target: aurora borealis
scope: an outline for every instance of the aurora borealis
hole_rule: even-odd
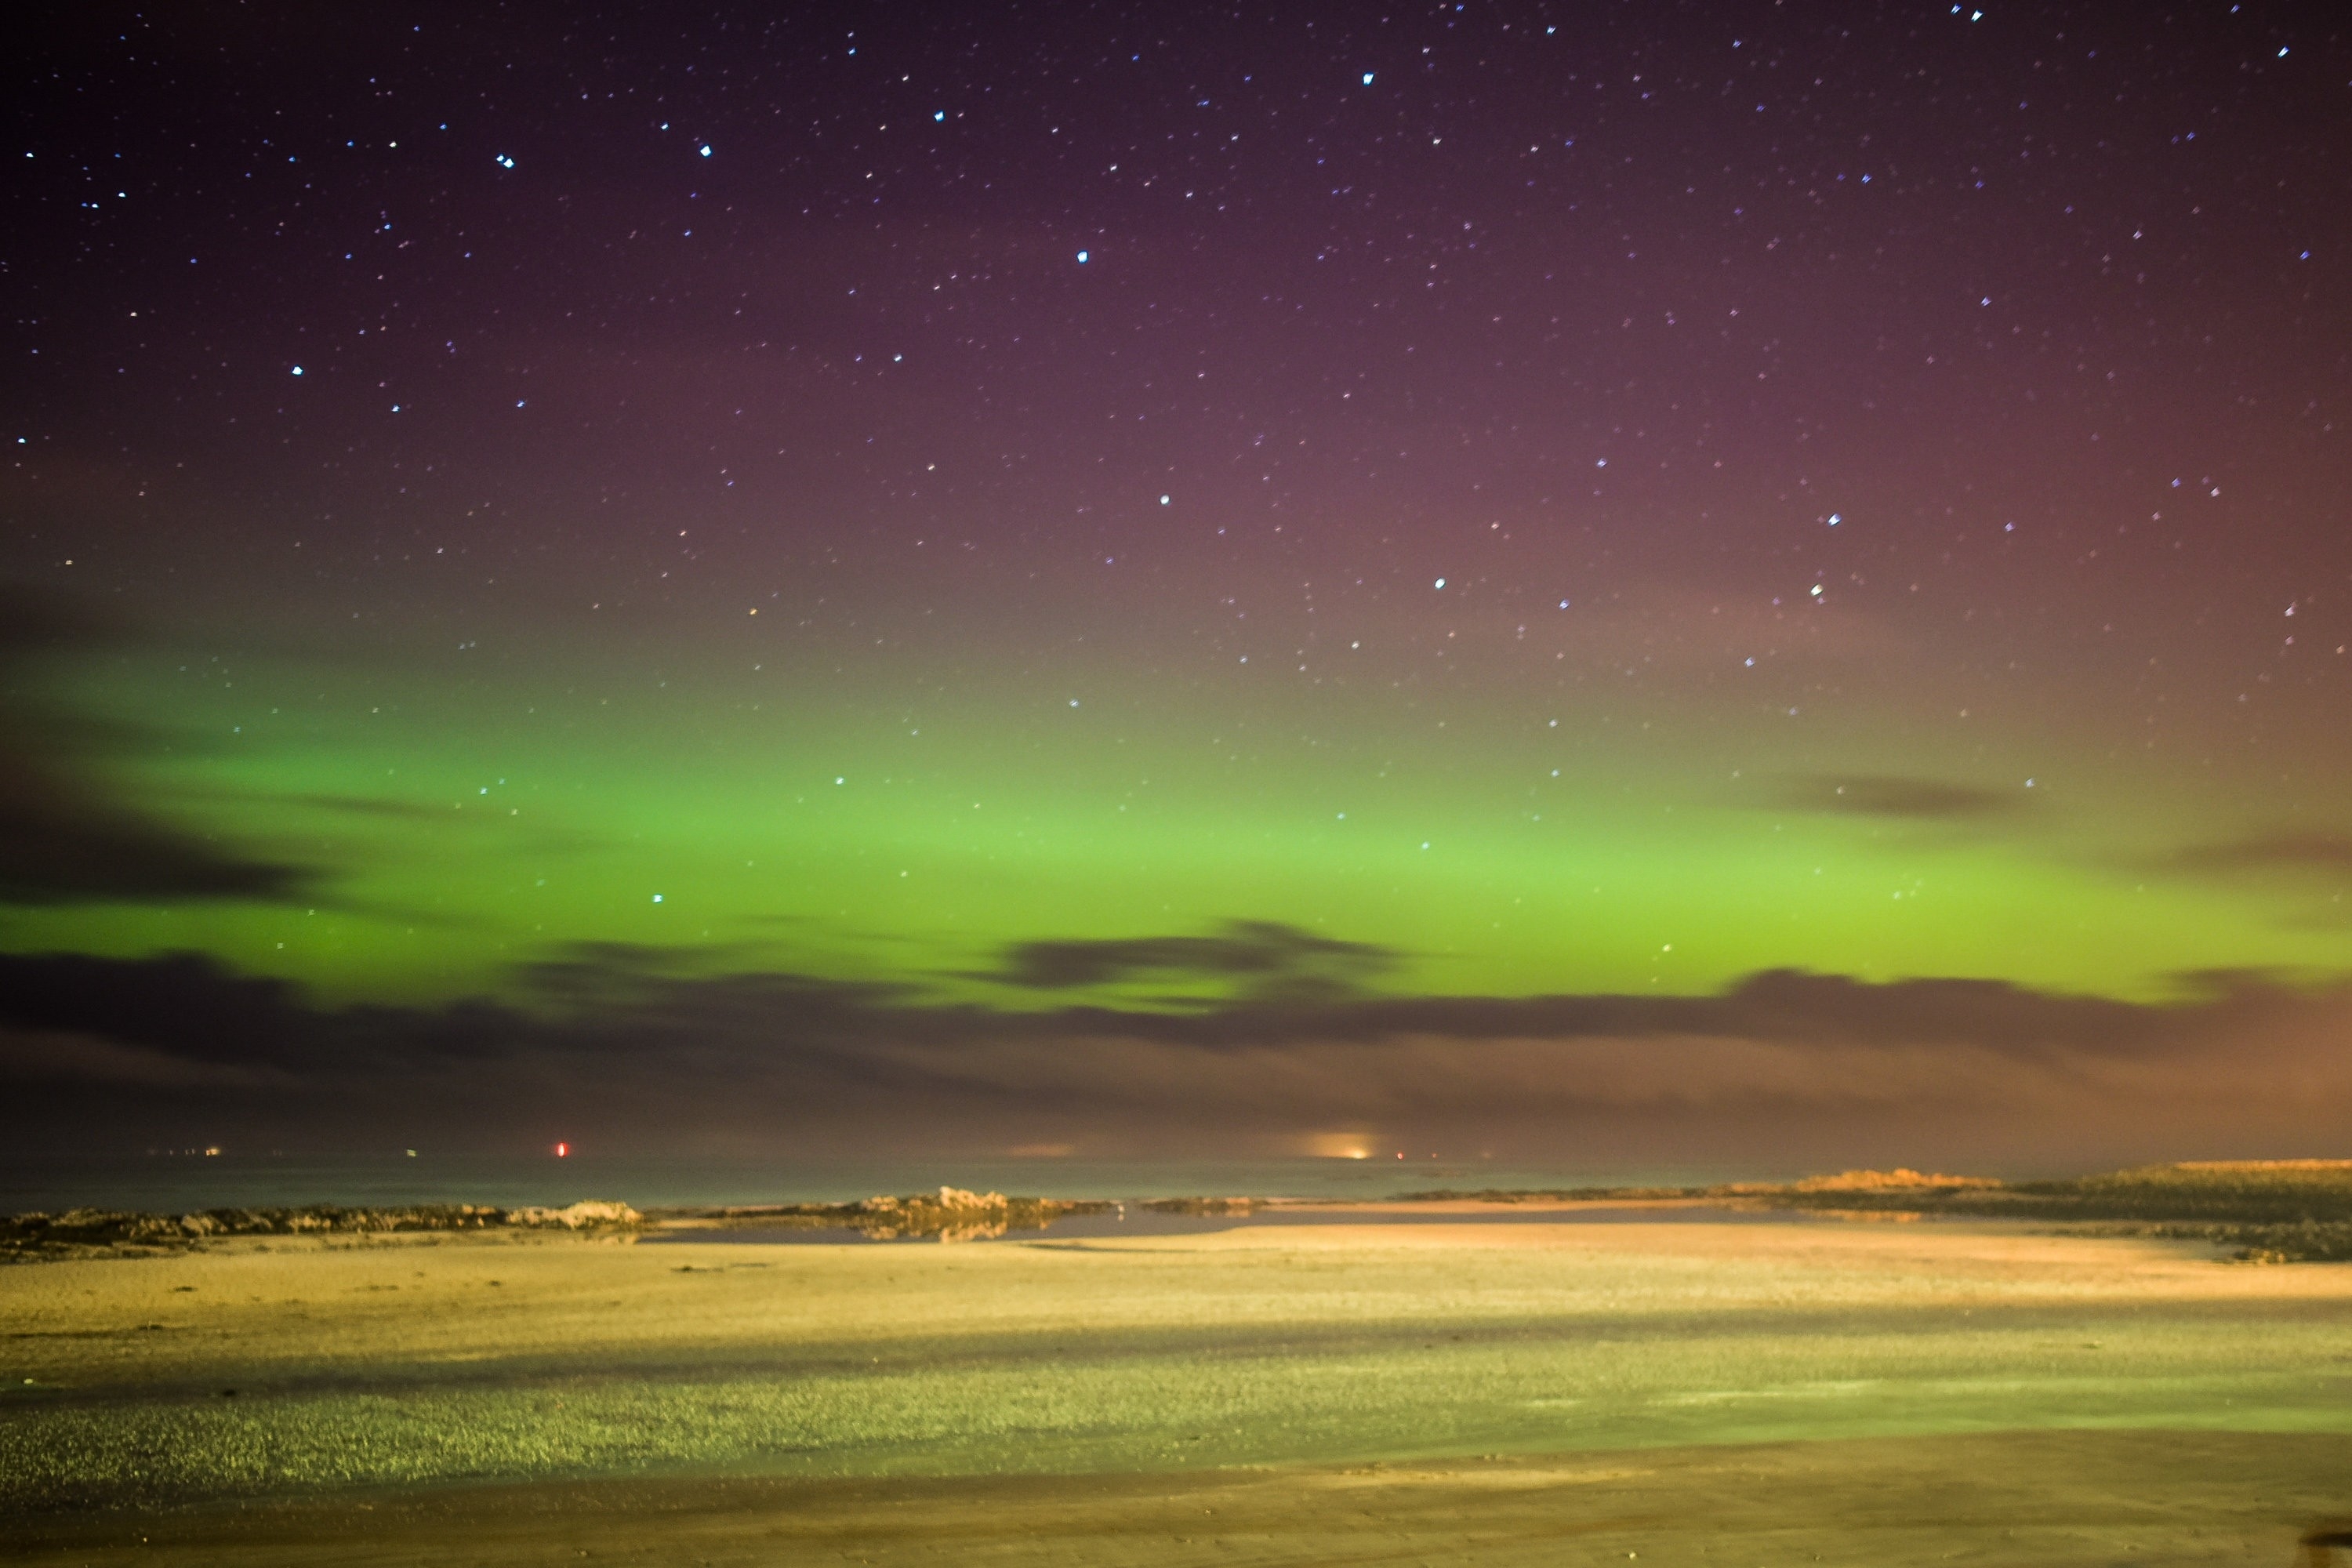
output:
[[[23,984],[0,1029],[33,1124],[140,1137],[281,1093],[249,1125],[299,1125],[313,1075],[422,1096],[448,1061],[388,1040],[474,1009],[466,1070],[551,1072],[583,993],[661,1028],[594,1047],[649,1081],[578,1114],[644,1143],[740,1114],[819,1124],[896,1099],[990,1146],[1034,1140],[1008,1103],[1049,1101],[1057,1142],[1419,1127],[1539,1151],[1582,1113],[1744,1131],[1746,1149],[1855,1149],[1941,1121],[1989,1058],[2032,1060],[1948,1147],[2020,1157],[2082,1127],[2293,1153],[2342,1105],[2352,935],[2352,535],[2344,520],[2352,47],[2313,7],[1696,5],[1349,7],[729,10],[386,7],[358,19],[275,5],[54,15],[8,69],[5,426],[0,946]],[[379,1020],[365,1061],[295,1031],[248,1058],[99,1005],[166,969],[208,994],[263,980],[290,1017]],[[1786,970],[1918,1018],[1746,1035],[1736,999]],[[1452,1036],[1446,1008],[1549,997],[1727,1007],[1714,1022],[1566,1026],[1555,1008]],[[1055,1098],[1135,1050],[1213,1052],[1223,1065],[1137,1069],[1165,1102]],[[1889,982],[1970,983],[2024,1017],[1955,1045],[1949,994]],[[1272,1077],[1188,1111],[1187,1080],[1231,1069],[1239,1039]],[[1762,1038],[1812,1058],[1759,1075],[1719,1053]],[[1577,1100],[1622,1057],[1650,1087]]]

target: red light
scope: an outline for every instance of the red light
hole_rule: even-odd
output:
[[[554,1147],[554,1153],[558,1158],[568,1157],[569,1150],[568,1142],[558,1142]]]

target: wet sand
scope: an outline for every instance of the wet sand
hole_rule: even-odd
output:
[[[2084,1565],[2296,1562],[2299,1526],[2340,1500],[2352,1444],[2250,1435],[2144,1433],[2023,1434],[1859,1442],[1840,1440],[1385,1468],[1296,1467],[1278,1472],[903,1480],[647,1479],[449,1489],[187,1510],[153,1517],[24,1521],[13,1556],[39,1563],[435,1563],[550,1564],[592,1561],[727,1565],[845,1562],[880,1564],[1620,1564],[1628,1562],[1875,1565],[1945,1562]]]
[[[1679,1561],[2289,1562],[2301,1530],[2352,1510],[2352,1267],[2225,1265],[2199,1245],[2048,1237],[1989,1226],[1813,1224],[1247,1226],[1213,1235],[953,1247],[623,1247],[563,1237],[243,1245],[188,1257],[0,1268],[0,1551],[37,1562],[564,1561],[983,1563],[1624,1562],[1628,1552]]]

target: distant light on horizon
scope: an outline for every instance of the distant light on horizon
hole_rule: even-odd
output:
[[[1348,1160],[1368,1160],[1371,1155],[1373,1141],[1363,1132],[1337,1131],[1310,1133],[1304,1139],[1305,1152],[1312,1157]]]

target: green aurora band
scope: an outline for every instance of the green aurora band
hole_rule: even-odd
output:
[[[1026,941],[1198,934],[1235,920],[1276,922],[1386,953],[1380,991],[1437,994],[1706,994],[1760,968],[1794,967],[1874,979],[1953,974],[2137,999],[2178,994],[2183,973],[2235,968],[2326,977],[2352,960],[2340,882],[2325,866],[2265,876],[2189,875],[2189,846],[2259,835],[2280,804],[2232,812],[2228,781],[2183,778],[2155,751],[2122,761],[2076,694],[2044,689],[1999,713],[1962,689],[1921,699],[1917,669],[1873,673],[1814,631],[1838,606],[1783,610],[1778,674],[1694,636],[1652,659],[1622,621],[1579,632],[1571,611],[1541,631],[1466,587],[1436,611],[1360,616],[1358,636],[1278,629],[1178,658],[1141,603],[1097,605],[1077,618],[1110,639],[1122,614],[1143,617],[1122,652],[1099,658],[996,644],[979,659],[968,627],[856,655],[851,636],[766,630],[741,605],[625,622],[605,609],[509,653],[414,630],[363,646],[281,640],[233,657],[216,628],[68,668],[52,700],[163,739],[103,772],[118,797],[240,855],[304,868],[296,898],[15,907],[0,934],[7,950],[212,953],[240,971],[299,979],[325,999],[524,995],[530,965],[611,943],[683,973],[790,970],[1017,1009],[1073,999],[1004,981],[1001,955]],[[1182,975],[1091,988],[1085,999],[1154,1008],[1212,1001],[1219,984]],[[1838,666],[1837,702],[1809,710]]]

